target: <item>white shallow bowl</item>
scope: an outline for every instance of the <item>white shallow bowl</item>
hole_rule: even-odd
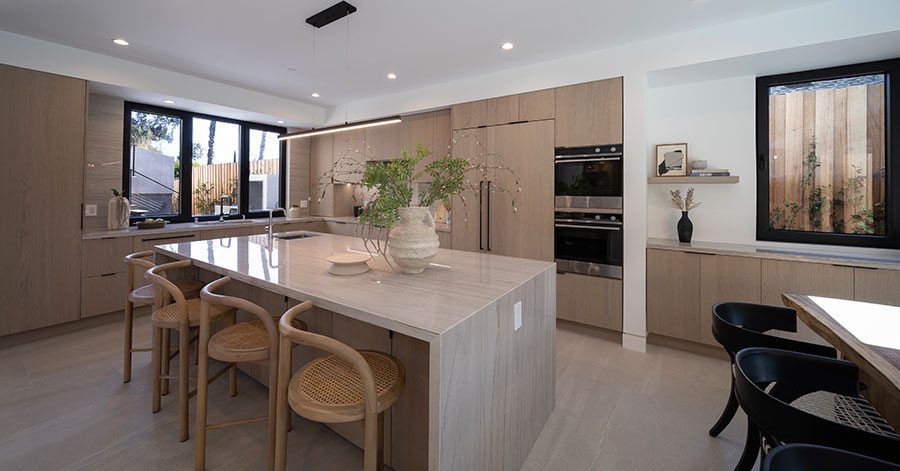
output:
[[[325,259],[332,264],[329,269],[330,274],[344,276],[361,274],[366,272],[370,269],[367,263],[372,257],[367,254],[362,254],[350,252],[347,253],[333,254]]]

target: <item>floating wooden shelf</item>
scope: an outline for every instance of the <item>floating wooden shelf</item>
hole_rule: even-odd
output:
[[[724,184],[739,183],[739,176],[709,176],[705,177],[695,176],[682,176],[658,177],[648,177],[648,184],[690,184],[694,183],[699,184],[715,183]]]

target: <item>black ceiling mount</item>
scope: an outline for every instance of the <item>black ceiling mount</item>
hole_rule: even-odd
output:
[[[357,8],[345,1],[342,1],[306,19],[307,23],[317,28],[323,27],[331,23],[347,16],[357,11]]]

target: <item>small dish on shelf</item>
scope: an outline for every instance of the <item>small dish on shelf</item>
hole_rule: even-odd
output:
[[[325,259],[332,263],[328,271],[332,274],[341,276],[358,275],[366,272],[370,269],[367,263],[371,258],[371,255],[349,252],[348,253],[332,254]]]
[[[136,222],[136,226],[139,230],[148,229],[157,229],[164,228],[168,222],[164,220],[163,221],[145,222],[147,221]]]

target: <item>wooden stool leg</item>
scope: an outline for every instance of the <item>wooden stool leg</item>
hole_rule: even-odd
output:
[[[275,451],[275,471],[286,471],[286,446],[288,430],[288,425],[291,419],[291,410],[288,404],[287,393],[291,372],[291,341],[285,337],[281,337],[279,344],[279,353],[277,383],[276,406],[275,418],[276,422]]]
[[[154,326],[153,328],[152,353],[152,371],[153,375],[152,384],[152,412],[157,413],[160,409],[161,368],[162,347],[161,334],[161,329]]]
[[[184,322],[179,330],[179,375],[178,379],[179,385],[179,405],[181,428],[181,442],[186,441],[189,437],[189,400],[188,396],[189,392],[189,343],[190,337],[188,324]]]
[[[199,343],[199,339],[198,337],[198,342],[195,343],[194,350],[194,363],[195,365],[199,365],[199,349],[200,351]]]
[[[198,372],[197,401],[195,458],[195,471],[201,471],[205,469],[205,454],[207,426],[208,390],[208,330],[201,329],[197,344],[203,346],[198,353]]]
[[[170,343],[171,329],[167,328],[162,328],[162,353],[161,374],[168,376],[170,373],[170,362],[171,348]],[[164,396],[169,394],[169,379],[163,378],[161,386],[161,394]]]
[[[231,397],[237,396],[237,374],[236,363],[231,363],[229,367],[229,393]]]
[[[384,428],[384,413],[379,413],[376,420],[364,420],[364,471],[379,471],[383,470],[384,464],[383,454],[384,440],[383,432]]]
[[[132,359],[133,321],[133,303],[129,301],[126,303],[125,316],[124,349],[123,378],[123,383],[129,383],[131,379]]]

